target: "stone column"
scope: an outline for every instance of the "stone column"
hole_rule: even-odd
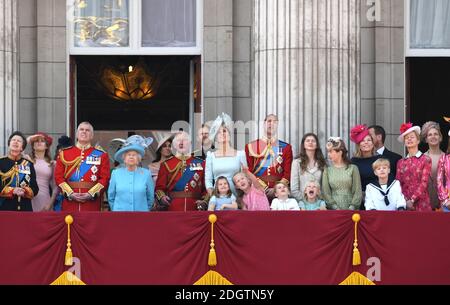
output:
[[[254,80],[254,100],[253,115],[255,120],[262,122],[267,114],[274,113],[279,116],[279,136],[293,145],[294,150],[298,152],[302,136],[308,132],[314,132],[318,134],[322,147],[329,136],[341,136],[348,142],[350,128],[360,120],[360,0],[254,0],[254,55],[255,59]]]
[[[7,140],[12,131],[16,129],[17,124],[16,115],[18,74],[17,63],[17,0],[4,0],[0,2],[0,153],[5,154],[7,147]]]

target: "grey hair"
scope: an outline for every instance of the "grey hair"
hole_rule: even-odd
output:
[[[422,126],[420,138],[421,138],[423,142],[426,142],[426,138],[428,133],[430,130],[431,129],[436,129],[438,132],[442,140],[443,137],[440,129],[440,125],[436,122],[432,121],[428,121]]]
[[[125,161],[125,156],[130,152],[135,152],[137,153],[138,163],[141,163],[142,161],[142,157],[140,153],[135,150],[131,150],[127,151],[121,154],[123,155],[121,156],[123,161]]]

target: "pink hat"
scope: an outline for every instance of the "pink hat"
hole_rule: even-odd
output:
[[[362,125],[358,125],[352,128],[350,133],[350,137],[351,141],[357,144],[361,143],[366,136],[369,135],[369,131],[366,125],[364,124]]]
[[[32,135],[27,138],[27,142],[30,143],[35,141],[39,138],[44,138],[44,139],[49,147],[50,145],[51,147],[53,140],[54,139],[47,134],[43,132],[37,132],[36,134]]]
[[[410,123],[405,123],[401,125],[400,130],[400,137],[399,135],[398,140],[400,143],[404,143],[404,137],[408,134],[412,132],[417,132],[419,135],[420,138],[421,128],[418,126],[413,126],[413,124],[409,122]]]

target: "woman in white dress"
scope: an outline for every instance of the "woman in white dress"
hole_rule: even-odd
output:
[[[229,115],[223,113],[216,118],[216,119],[213,123],[210,130],[210,139],[214,141],[216,150],[213,152],[207,152],[205,171],[205,184],[209,194],[211,195],[214,190],[215,179],[221,176],[226,177],[230,185],[232,192],[236,197],[236,190],[232,178],[237,172],[241,171],[241,166],[247,166],[245,152],[235,150],[232,146],[231,136],[233,129],[233,123]]]

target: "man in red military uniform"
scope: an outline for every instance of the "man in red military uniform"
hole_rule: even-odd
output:
[[[277,133],[278,131],[278,119],[276,115],[270,114],[265,118],[264,127],[265,136],[261,139],[252,142],[246,145],[245,150],[248,167],[251,172],[255,175],[260,183],[266,189],[266,194],[270,200],[274,198],[274,186],[276,182],[280,181],[288,185],[290,181],[291,166],[293,158],[292,148],[291,145],[278,139]]]
[[[92,147],[91,143],[94,131],[92,125],[87,122],[83,122],[78,126],[77,135],[77,144],[62,150],[59,155],[56,163],[55,174],[55,180],[65,197],[62,206],[62,211],[101,211],[102,195],[107,187],[110,176],[110,167],[108,154],[104,150],[99,147]]]
[[[191,156],[191,142],[189,136],[186,132],[180,132],[175,137],[172,143],[172,148],[174,151],[174,156],[162,163],[158,175],[156,182],[155,193],[158,200],[158,210],[181,211],[193,211],[198,209],[198,206],[204,206],[207,200],[204,178],[205,161],[199,158]]]

